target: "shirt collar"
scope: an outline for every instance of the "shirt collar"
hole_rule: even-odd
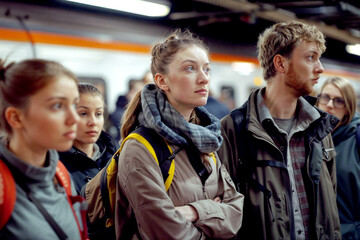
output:
[[[311,123],[320,118],[320,113],[307,101],[302,97],[300,97],[297,103],[297,107],[295,116],[298,120],[297,122],[302,129],[306,129]],[[259,121],[263,126],[263,124],[265,120],[268,122],[272,122],[275,127],[276,125],[272,117],[263,97],[263,95],[265,92],[266,87],[263,87],[257,94],[257,101],[258,117]]]

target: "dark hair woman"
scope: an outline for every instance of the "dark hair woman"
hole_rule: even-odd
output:
[[[76,136],[77,123],[79,119],[75,107],[79,99],[76,77],[68,70],[56,62],[34,59],[12,64],[5,66],[4,62],[0,60],[0,124],[4,135],[0,144],[0,163],[5,163],[14,177],[16,184],[16,201],[10,217],[0,232],[0,239],[64,239],[68,237],[72,239],[80,239],[84,237],[84,227],[86,223],[79,218],[81,204],[74,204],[69,200],[74,196],[68,196],[63,187],[56,183],[55,177],[59,164],[57,151],[66,151],[71,147]],[[69,190],[70,194],[75,196],[75,190]],[[0,185],[1,190],[5,189]],[[9,197],[5,193],[5,198]]]

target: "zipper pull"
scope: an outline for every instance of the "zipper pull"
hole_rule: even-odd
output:
[[[329,155],[327,151],[326,151],[324,147],[322,147],[323,153],[326,159],[329,159]]]

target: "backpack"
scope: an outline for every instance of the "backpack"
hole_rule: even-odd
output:
[[[256,149],[254,149],[254,143],[252,143],[252,139],[249,133],[246,129],[246,121],[242,119],[246,116],[246,112],[247,110],[245,106],[234,110],[229,114],[232,118],[235,130],[239,159],[238,158],[239,163],[236,170],[236,179],[233,179],[238,192],[241,192],[244,196],[248,196],[248,189],[249,185],[258,190],[264,193],[267,198],[270,198],[272,194],[266,187],[261,184],[255,179],[251,177],[252,172],[255,168],[258,163],[257,161],[249,161],[255,159],[256,159]],[[270,166],[277,164],[282,164],[274,161],[265,161]]]
[[[114,215],[115,207],[116,185],[116,180],[118,168],[118,159],[125,142],[130,139],[135,139],[144,145],[149,151],[159,166],[161,170],[166,191],[169,189],[175,172],[175,163],[174,159],[177,153],[184,149],[180,147],[173,151],[167,142],[153,130],[145,127],[139,126],[123,140],[120,147],[106,166],[92,179],[85,185],[83,187],[80,194],[85,198],[88,204],[88,233],[90,239],[115,239]],[[193,166],[200,176],[203,172],[204,165],[201,166]],[[215,155],[212,156],[215,162]],[[202,162],[200,161],[190,161],[193,162]]]
[[[26,192],[29,200],[33,202],[49,224],[53,229],[60,239],[67,239],[67,236],[47,211],[43,207],[39,201],[34,197],[26,183],[20,178],[18,170],[0,159],[0,211],[1,215],[0,222],[0,230],[4,227],[10,218],[16,202],[16,183]],[[71,178],[66,168],[61,161],[58,161],[55,174],[54,183],[57,183],[64,188],[67,196],[67,199],[74,215],[81,235],[81,239],[83,240],[87,239],[86,212],[86,205],[83,204],[84,200],[81,196],[72,196],[71,183]],[[74,202],[80,202],[81,207],[82,229],[77,216],[73,208]]]

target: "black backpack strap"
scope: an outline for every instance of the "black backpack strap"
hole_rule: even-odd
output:
[[[204,165],[201,160],[200,152],[194,147],[187,146],[185,149],[190,162],[193,168],[200,178],[203,185],[205,184],[205,182],[210,175],[210,174]]]
[[[200,158],[200,152],[196,148],[188,146],[184,147],[180,147],[175,150],[171,155],[171,153],[166,142],[162,136],[161,136],[153,130],[142,126],[136,128],[133,132],[137,133],[144,137],[151,145],[153,147],[159,162],[159,165],[163,176],[164,182],[166,181],[169,176],[169,171],[171,163],[177,153],[182,150],[185,149],[190,162],[196,172],[200,178],[203,184],[204,184],[209,175],[208,171],[203,164]]]
[[[158,159],[160,168],[163,176],[164,182],[166,181],[166,180],[169,176],[169,171],[171,163],[175,156],[182,148],[177,149],[171,154],[167,144],[163,138],[153,130],[142,126],[138,126],[133,132],[137,133],[144,137],[150,144],[153,148],[155,152]]]
[[[59,238],[59,239],[64,240],[68,238],[66,234],[56,222],[53,218],[48,212],[42,205],[40,201],[37,199],[35,197],[31,190],[26,183],[22,178],[18,170],[9,164],[7,164],[13,175],[15,180],[20,187],[26,192],[28,198],[37,208],[55,232]]]
[[[239,157],[237,167],[237,183],[238,191],[244,194],[248,192],[248,185],[250,185],[255,189],[262,191],[269,199],[272,195],[271,192],[263,185],[258,182],[257,180],[252,178],[251,175],[252,171],[258,166],[264,167],[268,166],[273,167],[282,168],[286,169],[286,165],[282,162],[271,160],[262,160],[260,161],[256,159],[256,150],[253,146],[256,144],[252,141],[252,138],[246,128],[246,114],[247,108],[243,106],[243,107],[233,110],[230,114],[233,120],[236,136],[236,143]]]
[[[358,124],[356,130],[356,140],[359,153],[360,153],[360,124]]]
[[[360,123],[358,126],[357,124],[356,131],[356,141],[359,151],[360,149]]]
[[[246,128],[246,120],[244,119],[246,116],[246,108],[247,107],[243,106],[234,110],[229,114],[232,118],[236,137],[236,142],[238,155],[237,164],[235,164],[236,168],[236,175],[237,179],[234,179],[238,191],[244,194],[247,192],[247,178],[248,172],[245,165],[249,165],[249,160],[246,158],[249,158],[248,154],[245,153],[250,150],[248,145],[249,145],[250,138],[244,136],[248,134]]]
[[[248,187],[251,186],[253,190],[261,191],[266,197],[269,209],[272,216],[272,221],[275,221],[273,211],[269,200],[272,196],[271,190],[269,190],[257,180],[252,177],[251,175],[257,166],[265,167],[267,166],[281,168],[285,168],[286,170],[286,165],[282,162],[271,160],[262,160],[260,161],[256,159],[256,155],[257,151],[254,147],[255,144],[246,127],[246,119],[247,109],[246,105],[244,105],[237,109],[233,110],[230,114],[233,120],[236,137],[236,143],[238,151],[238,162],[236,172],[236,186],[238,191],[245,195],[245,205],[249,203],[248,196]],[[248,207],[244,206],[244,209]]]

